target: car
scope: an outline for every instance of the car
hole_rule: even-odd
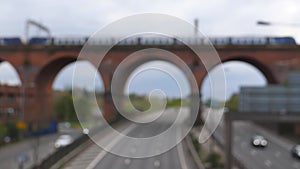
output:
[[[88,128],[84,128],[83,130],[83,134],[89,134],[89,129]]]
[[[58,137],[54,144],[54,147],[57,148],[61,148],[66,146],[72,143],[73,142],[73,138],[69,135],[62,135]]]
[[[263,148],[267,146],[268,144],[268,142],[263,136],[259,135],[254,135],[252,138],[251,144],[255,147],[259,147]]]
[[[300,159],[300,145],[296,145],[294,146],[293,147],[291,150],[291,153],[293,157]]]

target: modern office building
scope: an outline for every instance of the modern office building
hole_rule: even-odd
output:
[[[239,112],[243,113],[244,112],[255,112],[268,113],[273,112],[286,114],[284,113],[298,112],[300,113],[300,72],[293,72],[288,74],[288,80],[286,85],[270,85],[262,87],[242,87],[240,91],[239,98]],[[300,124],[295,124],[294,129],[295,133],[300,134]]]

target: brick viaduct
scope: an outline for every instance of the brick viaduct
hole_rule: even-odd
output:
[[[52,84],[56,76],[61,69],[70,63],[75,62],[83,45],[20,45],[18,46],[0,46],[0,61],[7,61],[15,68],[21,80],[24,96],[24,121],[36,123],[41,119],[50,119],[53,117],[52,100]],[[300,69],[300,47],[296,45],[217,45],[215,47],[220,57],[222,62],[232,61],[236,60],[246,62],[251,64],[260,70],[265,76],[269,84],[274,83],[280,83],[285,81],[287,72]],[[105,57],[102,63],[98,69],[103,81],[105,93],[109,95],[112,75],[115,69],[120,62],[129,55],[139,50],[151,47],[164,49],[173,53],[180,57],[190,68],[197,82],[197,86],[193,86],[194,89],[201,89],[202,82],[207,73],[202,63],[189,48],[183,45],[177,44],[171,45],[123,45],[115,46]],[[104,104],[104,114],[107,118],[111,118],[115,115],[111,100],[108,99]],[[127,72],[128,76],[136,67],[145,62],[150,60],[140,56],[141,60],[137,59],[128,67],[133,68]],[[162,56],[155,56],[151,60],[165,60],[171,62],[171,60]],[[145,52],[145,56],[150,55]],[[172,63],[174,64],[180,67],[177,63]],[[123,79],[126,80],[127,76]]]

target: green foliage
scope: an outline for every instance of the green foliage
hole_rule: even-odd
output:
[[[81,97],[76,97],[74,100],[75,105],[76,103],[76,111],[80,112],[82,114],[83,112],[85,113],[84,116],[81,116],[81,117],[83,121],[87,120],[91,118],[93,118],[92,111],[92,106],[89,100],[87,99],[83,96]],[[76,114],[75,109],[73,115],[75,115],[76,120],[77,118]],[[74,118],[71,120],[75,120]]]
[[[289,84],[287,80],[286,80],[282,82],[281,85],[287,87]]]
[[[226,102],[226,107],[227,107],[231,110],[239,111],[238,110],[238,102],[239,98],[238,94],[233,94],[230,99]]]
[[[187,106],[189,105],[189,101],[186,99],[176,98],[174,99],[168,99],[167,102],[167,107],[174,107]]]
[[[80,121],[71,121],[70,124],[72,128],[80,128],[81,126],[79,122]]]
[[[0,124],[0,138],[2,138],[6,136],[7,134],[7,129],[5,125],[4,124]]]
[[[77,118],[75,110],[73,104],[73,99],[70,91],[66,92],[65,91],[64,95],[54,101],[54,109],[56,113],[58,120],[69,121],[77,121]]]
[[[131,103],[135,108],[136,109],[140,111],[145,111],[149,109],[151,105],[150,104],[149,100],[148,100],[147,96],[142,96],[134,94],[130,94],[129,96]]]
[[[19,135],[19,130],[17,128],[15,123],[11,122],[7,123],[6,122],[7,135],[11,137],[13,139],[17,139]]]
[[[151,106],[147,96],[143,95],[131,94],[129,95],[130,101],[131,103],[125,103],[125,111],[129,113],[134,111],[130,105],[131,104],[135,107],[134,108],[140,111],[145,111],[149,109],[150,107]],[[166,107],[180,107],[181,105],[184,106],[188,106],[189,103],[187,99],[176,98],[174,99],[167,99],[167,102]],[[163,100],[160,98],[155,98],[153,102],[156,104],[155,102],[161,102]],[[155,110],[155,106],[153,109]],[[160,103],[156,103],[158,104]]]
[[[200,151],[200,145],[197,138],[192,135],[191,140],[192,138],[192,142],[196,151],[200,157],[201,152],[200,154],[201,149]]]
[[[210,164],[210,168],[223,168],[224,166],[224,165],[221,161],[221,155],[215,152],[212,152],[208,154],[205,160],[205,162],[211,163]]]
[[[0,139],[2,139],[6,136],[8,136],[13,140],[11,141],[15,141],[19,139],[19,134],[20,130],[16,127],[16,123],[12,122],[10,122],[3,124],[2,122],[0,125]]]

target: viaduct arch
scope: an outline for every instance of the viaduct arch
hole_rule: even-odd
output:
[[[81,45],[60,46],[50,45],[44,46],[36,45],[34,46],[0,46],[0,60],[9,62],[16,70],[21,80],[22,86],[24,89],[25,121],[30,122],[36,122],[43,117],[40,116],[42,112],[47,120],[52,119],[52,83],[57,73],[65,66],[75,61],[82,47]],[[289,71],[300,70],[300,47],[295,45],[216,45],[216,49],[220,57],[222,62],[237,60],[246,62],[251,64],[262,72],[270,83],[280,83],[285,81]],[[207,73],[202,62],[198,60],[194,53],[185,46],[177,43],[172,45],[120,45],[113,48],[105,57],[102,63],[98,69],[104,83],[105,95],[110,96],[110,86],[113,73],[119,64],[129,55],[137,51],[148,48],[157,48],[166,50],[178,56],[190,69],[197,82],[197,86],[193,86],[192,90],[197,89],[201,89],[201,84]],[[145,53],[141,60],[134,60],[127,66],[132,67],[126,74],[123,80],[127,78],[134,69],[139,65],[150,60],[148,60]],[[107,118],[113,118],[115,110],[109,100],[104,107],[104,113]],[[153,59],[169,61],[179,67],[183,66],[167,58],[163,59],[158,53]],[[89,60],[93,64],[98,62],[95,60]],[[36,107],[31,105],[38,105]]]

